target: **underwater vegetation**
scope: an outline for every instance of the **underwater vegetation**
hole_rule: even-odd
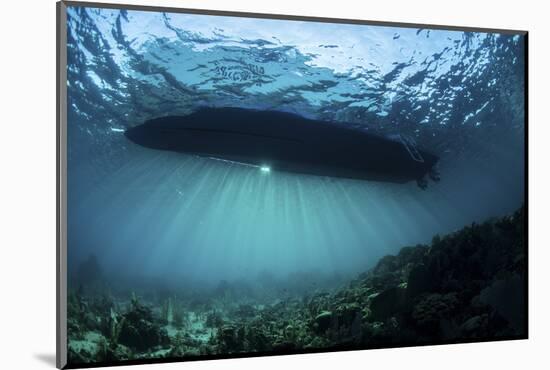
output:
[[[524,207],[511,215],[471,225],[445,236],[435,236],[430,245],[405,246],[397,254],[382,257],[375,266],[338,288],[328,289],[319,288],[306,293],[294,293],[286,290],[256,298],[243,287],[223,280],[208,293],[189,292],[182,295],[175,291],[136,293],[132,291],[111,290],[97,259],[93,256],[81,264],[68,297],[68,344],[70,365],[152,358],[189,358],[206,355],[307,352],[322,349],[358,349],[415,344],[442,343],[477,340],[523,338],[526,334],[525,289],[526,260],[524,240]]]

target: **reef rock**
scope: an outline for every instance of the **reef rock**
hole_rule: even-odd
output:
[[[320,333],[324,333],[330,328],[333,317],[333,313],[330,311],[323,311],[316,316],[314,320],[315,325],[314,326],[317,332]]]
[[[143,351],[161,345],[165,345],[169,344],[169,340],[168,335],[165,329],[161,328],[159,324],[155,323],[151,309],[139,303],[137,299],[133,299],[131,309],[122,316],[124,323],[120,329],[119,342],[137,351]]]
[[[388,289],[377,295],[372,299],[370,304],[371,318],[375,320],[381,321],[384,319],[394,315],[404,309],[406,304],[406,289],[398,286]]]

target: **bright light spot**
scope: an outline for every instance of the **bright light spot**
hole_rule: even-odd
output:
[[[266,166],[261,166],[260,168],[261,172],[265,173],[269,173],[270,171],[270,167]]]

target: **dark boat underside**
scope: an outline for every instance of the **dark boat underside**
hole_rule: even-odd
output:
[[[346,127],[344,123],[332,123],[304,118],[298,115],[284,112],[253,110],[238,108],[203,108],[187,116],[172,116],[153,119],[133,128],[126,130],[125,136],[135,143],[152,149],[165,150],[192,154],[248,164],[270,170],[377,181],[403,183],[416,180],[421,187],[425,187],[427,174],[436,181],[438,178],[434,168],[438,160],[436,155],[417,149],[411,142],[403,139],[393,140]]]

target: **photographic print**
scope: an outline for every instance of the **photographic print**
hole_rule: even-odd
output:
[[[74,367],[332,351],[527,338],[526,147],[526,32],[481,30],[324,19],[132,7],[68,2],[60,8],[66,60],[60,84],[66,97],[60,145],[64,151],[66,254],[64,322],[67,367]]]

